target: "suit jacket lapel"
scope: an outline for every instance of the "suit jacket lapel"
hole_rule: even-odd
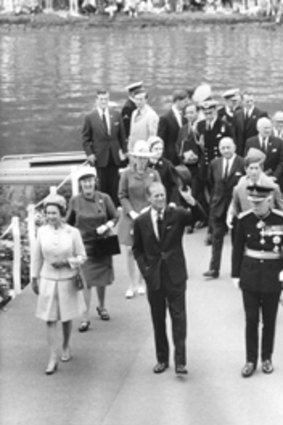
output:
[[[103,122],[102,121],[102,120],[97,109],[94,112],[94,116],[97,123],[100,127],[102,131],[104,131],[105,134],[107,134],[107,132]]]
[[[149,229],[150,233],[152,233],[153,234],[155,239],[158,244],[160,243],[160,242],[156,235],[153,225],[151,215],[151,207],[146,214],[146,223]]]

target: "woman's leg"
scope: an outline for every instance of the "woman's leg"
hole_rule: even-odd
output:
[[[71,320],[69,321],[62,322],[63,339],[62,350],[62,355],[61,359],[64,361],[68,361],[70,358],[70,349],[69,345],[72,329],[72,322]]]
[[[57,350],[58,350],[57,343],[57,322],[55,321],[48,321],[47,324],[47,340],[49,351],[49,360],[47,368],[47,370],[51,370],[55,368],[57,363],[57,355],[58,357]]]
[[[129,284],[128,289],[126,292],[126,298],[132,298],[134,295],[136,287],[136,274],[137,276],[136,269],[136,265],[134,257],[132,252],[132,248],[129,246],[125,246],[124,249],[126,260],[127,269],[129,277]]]
[[[90,316],[91,298],[91,289],[93,288],[87,288],[83,290],[86,307],[86,310],[83,316],[82,320],[85,322],[91,321],[90,320]]]
[[[104,287],[98,287],[96,288],[98,301],[99,305],[99,309],[104,309],[105,305],[105,298],[106,288]]]

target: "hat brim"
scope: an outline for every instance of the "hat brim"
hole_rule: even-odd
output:
[[[133,157],[142,158],[148,159],[156,156],[154,155],[156,154],[149,152],[151,153],[146,154],[142,153],[129,152],[128,155]]]
[[[248,195],[248,197],[247,197],[250,202],[259,203],[267,199],[270,195],[269,193],[267,196],[254,196]]]

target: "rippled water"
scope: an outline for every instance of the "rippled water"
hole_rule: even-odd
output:
[[[203,81],[210,83],[216,95],[220,95],[223,90],[233,87],[248,88],[254,89],[259,105],[272,112],[279,107],[283,110],[283,32],[281,27],[274,31],[256,26],[246,26],[240,25],[235,27],[221,26],[205,26],[185,28],[167,28],[117,30],[101,29],[78,32],[51,30],[22,32],[18,31],[0,34],[1,114],[0,130],[1,138],[1,154],[57,151],[81,149],[80,130],[85,112],[91,109],[96,88],[102,85],[110,89],[112,99],[122,105],[126,95],[124,87],[132,81],[143,79],[150,94],[150,102],[159,113],[166,108],[173,88],[192,87]]]

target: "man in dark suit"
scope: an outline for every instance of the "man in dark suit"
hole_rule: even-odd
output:
[[[143,81],[141,81],[134,83],[130,84],[127,88],[129,94],[128,98],[123,106],[121,113],[124,125],[126,138],[128,139],[129,138],[130,130],[131,117],[133,112],[137,107],[135,102],[134,99],[134,95],[136,91],[142,88]]]
[[[247,139],[257,135],[257,122],[259,118],[263,117],[267,117],[267,113],[261,110],[255,106],[254,95],[250,92],[247,91],[243,93],[242,100],[243,107],[235,112],[233,119],[232,125],[237,151],[238,154],[243,156],[245,151],[246,143]]]
[[[218,116],[227,124],[231,126],[232,126],[233,120],[234,115],[236,110],[239,110],[241,107],[241,97],[239,89],[231,89],[229,90],[228,90],[223,93],[224,105],[220,108],[218,110]]]
[[[147,285],[147,293],[150,306],[155,338],[156,355],[158,362],[152,371],[156,373],[163,373],[169,366],[169,346],[166,329],[166,310],[168,306],[172,322],[173,338],[175,349],[175,370],[177,374],[186,374],[186,312],[185,297],[187,274],[185,259],[182,244],[182,238],[185,228],[191,221],[191,214],[182,207],[166,207],[166,192],[164,186],[160,183],[155,182],[147,189],[148,199],[151,206],[148,211],[140,215],[134,222],[134,234],[133,253]]]
[[[260,150],[264,152],[266,156],[264,163],[264,170],[265,174],[273,177],[277,180],[281,187],[281,192],[283,188],[282,186],[283,166],[283,144],[281,139],[272,135],[272,131],[273,129],[271,120],[265,117],[259,119],[257,123],[258,135],[247,140],[246,144],[245,155],[250,148],[255,148]]]
[[[176,166],[179,162],[176,145],[178,139],[179,131],[182,126],[186,124],[187,120],[184,118],[183,113],[184,108],[188,102],[188,91],[184,90],[178,90],[173,93],[173,104],[171,108],[165,114],[160,117],[157,134],[164,142],[164,157],[171,161]]]
[[[220,140],[224,137],[232,137],[232,131],[230,127],[226,123],[222,121],[218,115],[217,110],[218,102],[213,100],[209,100],[202,103],[201,107],[203,111],[205,119],[198,122],[197,125],[196,130],[199,136],[200,145],[201,145],[203,152],[201,171],[203,180],[207,183],[207,175],[210,163],[215,158],[220,156],[219,148],[219,144]]]
[[[220,140],[224,137],[232,137],[232,132],[231,127],[218,116],[217,110],[218,102],[212,99],[203,102],[201,106],[205,119],[198,122],[196,127],[196,131],[199,136],[199,144],[202,149],[202,153],[200,161],[200,167],[199,171],[200,181],[200,198],[208,216],[209,214],[210,194],[211,190],[208,178],[208,172],[211,161],[220,156],[219,145]],[[205,244],[210,245],[211,243],[211,227],[209,222],[208,232]]]
[[[101,191],[110,195],[116,206],[119,204],[117,196],[119,177],[119,167],[122,160],[125,160],[126,146],[125,132],[121,114],[117,111],[109,109],[108,105],[109,101],[109,93],[105,90],[98,90],[96,100],[96,108],[85,117],[82,133],[82,137],[83,147],[86,153],[89,163],[96,167],[99,181],[99,187]]]
[[[233,189],[242,175],[245,173],[244,162],[243,158],[235,154],[236,147],[232,138],[226,137],[220,140],[219,149],[222,156],[223,157],[214,159],[211,164],[209,172],[209,179],[212,190],[211,194],[210,211],[210,221],[212,232],[212,253],[210,263],[209,270],[202,275],[208,278],[218,278],[219,274],[224,237],[227,230],[226,219],[227,212],[232,198]]]
[[[232,256],[232,276],[234,285],[241,288],[246,322],[245,334],[246,348],[246,362],[241,373],[244,378],[250,377],[256,370],[259,354],[262,362],[262,370],[266,375],[273,372],[272,358],[274,343],[276,320],[282,284],[283,212],[271,209],[273,184],[264,186],[252,185],[247,187],[248,195],[252,205],[252,209],[245,212],[239,217]],[[259,344],[259,327],[262,328],[261,344]]]

